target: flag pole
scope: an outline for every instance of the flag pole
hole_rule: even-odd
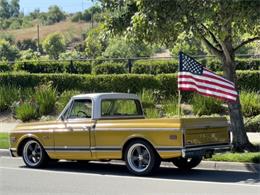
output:
[[[181,115],[181,92],[179,88],[178,89],[178,116],[180,119]],[[179,53],[179,59],[178,72],[182,71],[181,70],[182,57],[181,53],[182,54],[181,50]],[[177,81],[178,83],[178,78]]]

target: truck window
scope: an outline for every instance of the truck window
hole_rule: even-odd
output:
[[[106,99],[101,101],[101,116],[106,117],[110,117],[119,116],[117,117],[124,116],[138,116],[143,115],[142,109],[139,101],[138,100],[130,99]]]
[[[74,100],[72,107],[69,114],[67,118],[69,119],[86,118],[91,118],[92,108],[92,101],[88,99],[84,99],[82,100]]]

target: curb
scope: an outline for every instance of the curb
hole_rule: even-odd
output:
[[[195,168],[200,169],[221,170],[224,171],[230,171],[249,172],[260,172],[260,164],[252,163],[229,162],[211,161],[203,161]],[[7,149],[0,149],[0,157],[7,156],[5,157],[9,157],[11,156],[9,150]],[[161,165],[161,167],[175,168],[175,166],[170,162],[162,162]],[[114,164],[124,164],[124,162],[119,160],[112,160],[111,163]]]
[[[7,149],[0,149],[0,157],[5,156],[11,156],[9,150]]]

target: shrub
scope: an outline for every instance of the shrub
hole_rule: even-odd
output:
[[[139,60],[134,63],[134,64],[132,72],[138,74],[152,74],[157,75],[155,74],[169,73],[173,73],[177,72],[178,68],[178,62],[174,60]]]
[[[175,98],[171,97],[173,98],[171,98],[168,100],[166,100],[162,102],[163,110],[165,114],[168,118],[170,116],[174,116],[178,115],[179,109],[178,105],[178,101],[177,97]]]
[[[125,67],[124,65],[120,63],[107,62],[99,65],[94,66],[93,71],[93,73],[98,74],[121,74],[126,73]]]
[[[10,108],[13,102],[18,100],[19,98],[19,89],[15,87],[8,85],[1,85],[0,88],[0,112],[7,110]]]
[[[66,90],[68,91],[64,91],[60,96],[57,102],[56,103],[57,112],[60,113],[64,108],[67,104],[71,98],[71,97],[80,93],[79,91],[73,90]]]
[[[205,97],[200,95],[194,94],[191,102],[192,104],[192,109],[194,114],[197,115],[201,116],[202,115],[209,115],[215,113],[219,114],[222,113],[223,113],[224,109],[222,106],[222,102],[213,98],[209,97]]]
[[[148,118],[160,118],[160,114],[158,109],[154,108],[148,108],[144,109],[144,111],[147,119]]]
[[[140,97],[140,98],[142,102],[143,108],[154,108],[156,103],[155,97],[152,90],[144,90],[146,89],[142,90],[142,92],[137,95]]]
[[[36,88],[35,96],[35,100],[39,107],[39,114],[41,115],[45,115],[49,114],[54,111],[56,99],[56,90],[52,88],[51,84],[46,84],[48,85],[42,85]]]
[[[260,114],[260,94],[257,93],[252,91],[249,92],[245,91],[241,91],[240,96],[241,103],[242,107],[242,111],[244,116],[249,117],[254,116]]]
[[[34,119],[37,119],[38,117],[36,106],[31,103],[27,102],[26,102],[24,103],[23,103],[19,106],[16,108],[16,118],[22,120],[24,122]]]
[[[70,73],[83,74],[91,74],[92,69],[92,65],[91,61],[71,61],[67,64],[66,68],[66,72]]]
[[[19,56],[19,52],[17,48],[13,45],[12,45],[7,41],[3,39],[0,39],[0,60],[3,59],[5,59],[9,61],[13,61]]]
[[[10,64],[7,63],[9,62],[4,61],[0,61],[0,72],[7,72],[12,70],[12,68]]]
[[[245,123],[245,126],[246,132],[260,132],[260,114],[258,115],[253,118],[248,119]]]
[[[254,71],[244,70],[246,71],[239,70],[241,71],[237,71],[237,76],[238,86],[240,90],[247,90],[260,91],[260,84],[259,86],[260,78],[260,71]]]
[[[260,59],[255,58],[239,59],[240,58],[236,59],[236,69],[239,70],[259,70],[260,66]]]

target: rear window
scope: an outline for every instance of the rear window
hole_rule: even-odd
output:
[[[141,106],[139,101],[138,100],[130,99],[106,99],[101,101],[101,116],[106,117],[112,117],[116,116],[119,117],[138,116],[142,116],[143,114]]]

